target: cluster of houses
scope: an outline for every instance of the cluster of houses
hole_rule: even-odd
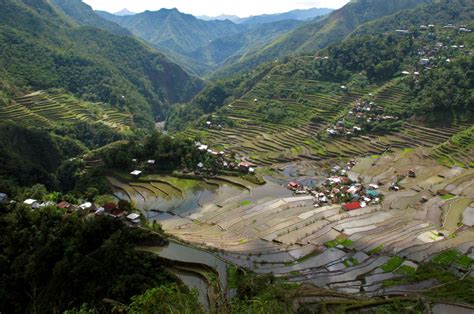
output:
[[[136,213],[131,213],[121,209],[117,203],[110,202],[106,203],[102,206],[99,206],[91,202],[85,202],[79,205],[70,203],[64,200],[57,203],[50,201],[41,201],[29,198],[23,201],[24,205],[34,210],[40,209],[46,207],[56,206],[58,208],[65,210],[69,213],[80,211],[95,215],[104,215],[124,220],[133,224],[140,224],[140,215]],[[0,204],[13,204],[18,202],[13,200],[9,200],[8,195],[4,193],[0,193]]]
[[[220,130],[224,127],[220,124],[216,124],[211,121],[206,121],[205,126],[207,127],[205,128],[212,129],[216,129]]]
[[[314,198],[314,206],[318,207],[326,205],[342,204],[342,210],[349,211],[380,203],[382,194],[378,191],[379,186],[375,184],[371,184],[367,186],[363,185],[362,183],[354,182],[347,176],[347,172],[354,167],[356,163],[355,160],[351,160],[346,164],[344,168],[337,166],[333,167],[332,171],[333,175],[327,178],[320,186],[314,187],[306,187],[294,181],[289,182],[287,187],[295,192],[295,194],[311,194]]]
[[[398,117],[385,114],[384,108],[378,106],[372,101],[368,101],[358,100],[352,109],[348,113],[344,119],[354,122],[353,126],[349,128],[346,125],[344,121],[338,121],[335,125],[331,127],[326,130],[328,135],[333,136],[343,135],[348,136],[356,135],[364,130],[361,125],[366,124],[383,121],[390,120],[398,120]],[[374,95],[370,94],[368,95],[372,97]]]
[[[425,70],[431,70],[434,65],[436,67],[436,62],[440,57],[437,55],[442,51],[446,51],[450,54],[456,51],[463,51],[466,53],[470,53],[470,49],[463,49],[466,47],[462,44],[455,44],[450,36],[446,37],[446,41],[451,41],[451,43],[444,43],[440,41],[439,36],[436,36],[435,31],[435,24],[429,24],[427,25],[420,25],[420,30],[425,31],[429,31],[428,37],[432,44],[427,44],[418,50],[418,55],[420,56],[419,65]],[[449,29],[463,33],[469,33],[472,31],[465,25],[460,25],[456,26],[452,24],[443,25],[443,29]],[[413,75],[417,76],[420,75],[420,71],[412,71],[406,70],[401,73],[404,75]],[[451,57],[446,57],[446,56],[441,59],[447,63],[451,62]]]
[[[197,141],[195,144],[199,151],[203,152],[204,154],[208,154],[212,156],[216,159],[218,167],[221,169],[233,171],[239,171],[243,173],[247,173],[254,174],[256,170],[257,165],[254,164],[248,161],[243,160],[240,162],[228,159],[224,151],[217,151],[210,149],[208,145],[203,144]],[[198,172],[207,171],[207,170],[203,161],[200,161],[197,165]]]

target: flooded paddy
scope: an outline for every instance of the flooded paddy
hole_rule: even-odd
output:
[[[146,212],[148,219],[158,221],[166,232],[192,246],[173,243],[163,249],[152,248],[154,252],[165,258],[179,262],[195,263],[210,266],[218,272],[221,285],[226,286],[226,264],[241,266],[262,274],[270,273],[300,283],[305,282],[347,293],[383,293],[382,281],[395,277],[394,273],[377,273],[382,265],[396,255],[418,263],[427,262],[434,254],[450,248],[468,244],[473,241],[473,229],[466,226],[459,228],[459,223],[472,221],[470,189],[474,180],[472,170],[456,169],[456,176],[443,176],[450,169],[420,157],[416,150],[412,153],[394,154],[359,159],[349,175],[363,178],[365,183],[377,183],[384,196],[382,203],[347,212],[338,204],[314,208],[312,195],[297,196],[285,187],[289,181],[296,181],[307,186],[318,185],[325,177],[293,164],[280,168],[274,173],[266,174],[266,185],[258,186],[237,177],[219,177],[202,180],[184,179],[167,176],[150,176],[126,184],[117,180],[110,180],[120,198],[129,199]],[[188,273],[178,273],[189,286],[198,288],[202,302],[206,285]],[[442,189],[450,190],[454,198],[445,201],[437,192]],[[397,182],[401,187],[399,191],[389,190],[391,182]],[[336,248],[327,245],[337,239],[345,239]],[[444,236],[440,231],[457,232],[455,237]],[[407,177],[408,169],[416,169],[416,177]]]

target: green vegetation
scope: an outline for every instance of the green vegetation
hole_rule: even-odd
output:
[[[333,248],[339,246],[337,245],[341,245],[345,247],[348,247],[353,243],[352,240],[346,238],[340,237],[336,238],[336,239],[325,243],[324,245],[329,248]]]
[[[233,289],[233,288],[237,288],[238,280],[238,271],[237,267],[233,265],[228,265],[227,268],[228,288]]]
[[[268,313],[291,313],[290,301],[294,290],[299,286],[295,284],[284,283],[268,275],[264,276],[259,275],[249,272],[245,272],[239,269],[237,273],[237,296],[232,299],[231,306],[231,312],[236,313],[257,313],[261,314]]]
[[[228,60],[231,60],[244,54],[251,49],[267,44],[280,35],[295,28],[303,23],[295,20],[273,21],[268,23],[246,24],[236,24],[229,21],[212,20],[205,21],[188,14],[181,13],[176,9],[162,9],[158,11],[140,13],[132,16],[116,16],[106,12],[98,12],[99,15],[126,28],[136,35],[149,43],[192,72],[201,75],[209,73]]]
[[[132,303],[126,307],[118,306],[115,310],[123,310],[129,313],[138,314],[146,312],[147,313],[172,313],[195,314],[205,313],[201,305],[199,304],[196,291],[192,291],[191,293],[184,291],[181,287],[176,284],[171,284],[169,285],[163,285],[146,291],[144,294],[132,297]]]
[[[464,167],[474,167],[474,127],[471,127],[461,132],[456,134],[449,139],[444,143],[440,145],[434,149],[431,155],[435,158],[442,164],[444,164],[450,167],[457,165]]]
[[[459,265],[467,269],[471,265],[474,263],[474,260],[464,255],[458,251],[456,250],[447,250],[435,256],[432,260],[432,262],[446,267],[455,264]]]
[[[449,193],[440,197],[442,198],[440,199],[447,200],[451,199],[455,197],[455,195]]]
[[[245,201],[241,201],[239,204],[239,206],[243,207],[246,206],[251,205],[252,203],[252,201],[248,200],[243,200]]]
[[[0,217],[1,226],[0,233],[0,271],[2,279],[0,283],[0,308],[8,313],[29,312],[47,312],[54,308],[61,312],[75,307],[79,308],[85,303],[100,312],[110,312],[111,307],[102,301],[106,298],[126,305],[132,300],[132,310],[138,304],[143,304],[144,300],[151,299],[155,306],[189,306],[197,304],[195,294],[190,294],[184,287],[176,285],[177,280],[164,269],[161,260],[153,255],[138,252],[134,249],[136,244],[145,243],[162,246],[166,241],[159,236],[150,234],[140,229],[127,227],[118,220],[105,217],[98,217],[87,219],[79,212],[70,216],[55,208],[43,208],[34,212],[20,205],[8,211],[3,211]],[[130,298],[143,293],[152,288],[156,288],[142,297]],[[170,290],[175,295],[170,298]]]
[[[468,276],[461,280],[457,276],[441,267],[440,265],[431,263],[420,266],[415,272],[413,269],[406,272],[404,277],[388,280],[383,283],[384,287],[390,287],[404,285],[431,279],[435,279],[440,283],[434,288],[429,288],[423,291],[423,295],[430,300],[435,302],[444,301],[455,301],[468,303],[472,304],[474,301],[474,296],[471,288],[474,284],[474,279],[472,276]]]
[[[133,38],[125,36],[117,36],[95,28],[72,25],[64,15],[59,13],[47,2],[42,0],[32,1],[3,1],[0,16],[0,65],[2,71],[2,89],[11,94],[20,91],[30,91],[53,88],[62,88],[82,98],[95,102],[102,101],[122,110],[126,108],[132,115],[137,126],[151,128],[154,116],[163,118],[170,104],[189,100],[202,86],[202,82],[190,76],[179,67]],[[75,5],[84,5],[82,2]]]
[[[406,265],[402,265],[397,269],[395,271],[396,274],[408,275],[412,274],[416,272],[416,269],[412,267]]]
[[[403,262],[404,261],[401,257],[395,256],[392,258],[386,263],[380,267],[380,268],[386,272],[391,272],[398,268]]]
[[[235,62],[216,72],[215,76],[222,77],[232,74],[251,69],[257,65],[262,63],[280,59],[292,54],[311,53],[327,46],[332,43],[341,41],[359,26],[367,22],[386,16],[393,14],[401,10],[412,8],[420,4],[428,2],[424,0],[393,0],[380,2],[376,0],[367,0],[365,1],[354,1],[350,3],[342,8],[331,13],[328,18],[313,21],[287,34],[283,35],[270,44],[251,51]]]
[[[380,245],[373,249],[369,251],[369,254],[372,255],[377,254],[381,252],[383,250],[384,246],[382,243],[381,245]]]

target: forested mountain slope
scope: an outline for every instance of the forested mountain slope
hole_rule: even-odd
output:
[[[72,19],[80,25],[85,26],[90,26],[105,30],[110,32],[116,35],[132,35],[132,33],[125,28],[122,27],[117,24],[102,18],[93,11],[91,7],[84,3],[80,0],[52,0],[52,3],[67,16]]]
[[[408,32],[389,31],[364,35],[355,34],[314,54],[289,57],[286,62],[270,63],[260,69],[260,74],[255,72],[218,82],[202,91],[188,107],[179,107],[170,115],[168,127],[180,129],[184,124],[180,117],[190,120],[190,114],[201,115],[185,133],[219,149],[224,148],[264,165],[304,158],[323,162],[334,157],[384,153],[388,149],[412,146],[432,147],[443,143],[472,125],[474,113],[473,82],[473,36],[471,31],[473,16],[472,7],[466,9],[464,0],[438,2],[418,8],[409,13],[421,17],[413,22],[398,20],[407,27]],[[452,158],[463,165],[470,165],[474,159],[467,157],[463,149],[471,149],[465,135],[462,140],[453,140],[449,147],[460,147]],[[333,137],[335,126],[341,120],[349,133]],[[364,106],[369,106],[376,113],[355,115]],[[216,127],[207,127],[207,120]]]
[[[107,102],[120,109],[125,109],[133,114],[133,119],[138,126],[152,127],[153,117],[163,117],[171,104],[188,100],[203,87],[203,82],[188,75],[185,71],[162,55],[153,51],[142,43],[128,36],[117,36],[97,28],[76,26],[46,0],[19,1],[5,0],[0,11],[0,69],[3,89],[8,88],[8,93],[17,92],[25,92],[60,87],[88,100]]]
[[[342,40],[360,25],[373,20],[396,13],[401,10],[411,8],[424,3],[430,2],[430,0],[361,0],[348,3],[342,8],[333,12],[326,18],[320,21],[316,21],[303,26],[287,34],[283,35],[265,47],[257,50],[252,51],[237,60],[231,60],[221,70],[216,73],[216,77],[224,77],[230,74],[250,69],[261,63],[276,59],[296,53],[308,53],[325,47],[330,44]]]
[[[236,55],[240,56],[248,50],[265,45],[281,35],[300,26],[303,22],[296,20],[284,20],[266,24],[254,23],[247,25],[234,23],[228,20],[215,20],[205,21],[188,14],[184,14],[176,9],[162,9],[158,11],[148,11],[130,16],[118,16],[105,12],[97,12],[101,16],[128,29],[135,35],[146,41],[169,57],[193,72],[201,75],[212,71],[228,58]]]

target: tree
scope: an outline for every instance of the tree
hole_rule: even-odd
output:
[[[189,314],[195,314],[204,313],[203,307],[199,304],[197,296],[197,291],[194,290],[189,293],[182,289],[176,284],[169,284],[148,290],[142,295],[132,297],[132,302],[125,311],[131,314],[170,314],[174,313]]]

